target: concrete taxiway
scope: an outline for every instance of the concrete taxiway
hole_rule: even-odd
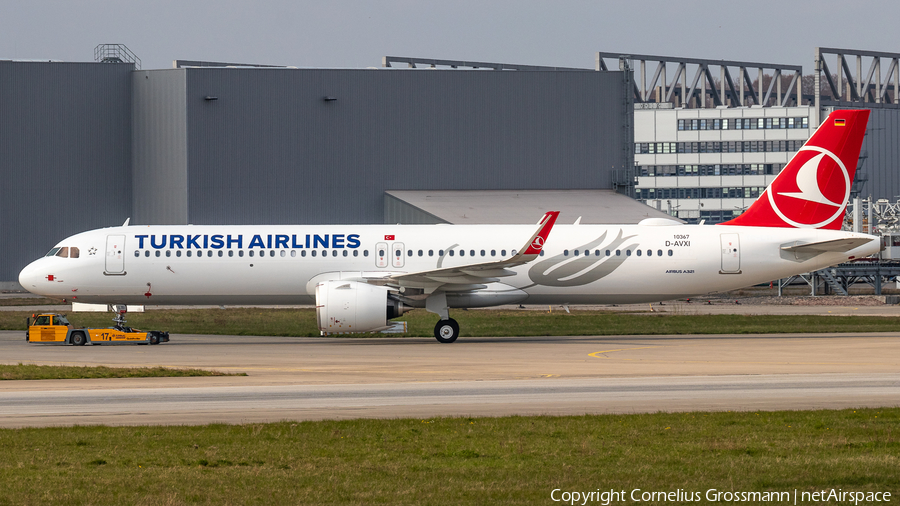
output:
[[[900,405],[900,333],[685,336],[522,337],[518,338],[463,337],[454,345],[442,345],[429,338],[310,338],[173,335],[171,343],[155,346],[59,346],[27,344],[21,332],[0,332],[0,362],[77,365],[194,367],[249,374],[244,376],[197,378],[146,378],[103,380],[0,381],[0,427],[82,424],[186,424],[340,418],[471,415],[613,413],[692,410],[810,409]]]

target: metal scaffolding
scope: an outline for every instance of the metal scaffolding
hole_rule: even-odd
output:
[[[738,107],[753,105],[766,106],[787,106],[802,104],[802,92],[801,88],[802,66],[648,55],[598,52],[596,58],[596,71],[609,71],[606,60],[633,61],[639,64],[630,66],[634,69],[633,91],[635,104],[669,103],[676,107],[697,108],[706,108],[723,106]],[[657,63],[648,83],[647,61]],[[756,81],[751,76],[751,70],[756,70]],[[668,73],[668,66],[675,66],[674,72]],[[688,76],[692,71],[693,75],[688,86]]]
[[[130,50],[124,44],[98,44],[94,50],[94,58],[96,62],[105,63],[132,63],[138,71],[141,69],[141,60]]]

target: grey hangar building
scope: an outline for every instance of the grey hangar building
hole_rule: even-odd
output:
[[[744,78],[752,64],[740,65],[740,86],[713,79],[708,62],[693,60],[642,88],[644,61],[657,59],[664,70],[678,60],[655,57],[614,56],[597,52],[595,69],[579,69],[385,56],[381,68],[343,69],[277,67],[177,60],[171,69],[144,70],[123,46],[98,46],[96,62],[0,61],[0,289],[16,290],[18,271],[65,237],[85,230],[120,225],[129,217],[131,225],[167,224],[535,223],[546,210],[560,209],[562,222],[635,223],[647,217],[669,216],[687,221],[722,221],[754,199],[743,188],[766,186],[798,146],[783,141],[781,152],[691,153],[712,132],[691,131],[692,119],[735,118],[802,118],[796,130],[725,132],[731,143],[773,139],[803,143],[828,107],[871,107],[878,110],[878,144],[900,136],[896,81],[897,55],[880,56],[892,60],[873,93],[856,81],[851,94],[848,76],[832,87],[849,93],[828,104],[803,94],[799,86],[779,81],[777,93]],[[896,141],[889,147],[868,146],[871,160],[862,176],[879,181],[879,199],[900,194],[900,179],[880,174],[900,163]],[[773,66],[780,77],[790,72],[783,66]]]

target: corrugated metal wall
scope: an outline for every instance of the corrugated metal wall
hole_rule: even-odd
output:
[[[19,272],[27,263],[44,254],[61,239],[84,230],[121,224],[131,213],[131,164],[130,81],[131,64],[53,63],[0,61],[0,283],[16,280]]]
[[[861,151],[868,156],[863,163],[861,172],[869,179],[862,188],[860,197],[865,198],[871,195],[875,199],[887,199],[894,202],[900,199],[900,110],[888,108],[873,108],[871,112],[866,137]]]
[[[187,126],[185,100],[185,76],[183,71],[137,71],[132,73],[133,90],[132,107],[132,157],[134,224],[186,224],[188,219],[187,200]]]
[[[384,223],[421,224],[432,224],[449,223],[448,221],[441,219],[398,198],[389,194],[385,194],[384,199]]]
[[[199,224],[300,223],[378,223],[382,221],[385,189],[529,189],[610,188],[610,170],[623,168],[623,81],[619,72],[555,72],[308,69],[230,69],[198,68],[149,72],[186,73],[188,175],[188,222]]]

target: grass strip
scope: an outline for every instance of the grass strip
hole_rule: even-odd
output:
[[[824,489],[891,492],[894,501],[900,488],[900,408],[825,411],[685,413],[551,417],[460,418],[287,422],[269,424],[147,427],[79,427],[0,430],[0,504],[163,504],[170,505],[291,504],[552,504],[551,491],[639,490],[706,494],[706,490],[811,492]],[[648,504],[679,504],[671,501],[643,501]],[[630,498],[614,504],[634,503]]]
[[[887,317],[800,315],[687,315],[656,313],[639,314],[573,310],[570,315],[563,311],[507,310],[457,310],[450,313],[460,323],[462,336],[555,336],[590,335],[749,334],[784,333],[891,332],[897,329],[896,319]],[[157,330],[186,334],[248,335],[269,336],[318,336],[314,309],[229,308],[213,309],[158,310],[128,314],[128,325],[146,330]],[[431,337],[438,317],[418,308],[399,319],[408,321],[409,332],[405,334],[371,334],[367,336],[384,337],[410,336]],[[96,328],[110,327],[112,315],[108,313],[68,313],[75,325]],[[0,330],[22,330],[24,339],[25,318],[32,313],[1,311],[0,316]]]
[[[216,371],[196,369],[179,369],[159,367],[131,368],[125,368],[98,366],[53,366],[26,364],[21,363],[16,365],[6,365],[0,364],[0,380],[27,380],[60,379],[118,378],[161,377],[184,377],[246,375],[245,373],[232,374]]]
[[[53,299],[41,297],[18,297],[14,298],[0,298],[0,306],[31,306],[54,305],[58,305],[69,306],[69,304],[63,302],[58,299]]]

